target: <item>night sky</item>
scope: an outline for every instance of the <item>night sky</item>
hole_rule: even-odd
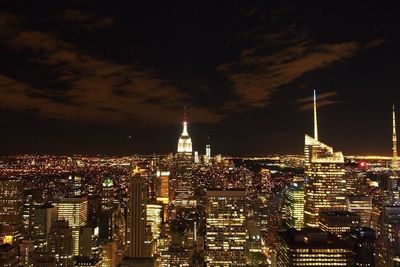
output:
[[[141,1],[149,4],[132,3],[140,1],[60,1],[32,1],[2,0],[0,6],[0,154],[38,153],[73,154],[81,153],[118,155],[174,152],[180,134],[184,105],[188,107],[189,132],[196,150],[204,154],[206,141],[212,144],[212,152],[233,155],[259,155],[277,153],[302,153],[305,133],[312,134],[312,117],[311,102],[312,90],[316,89],[319,96],[319,130],[320,140],[347,154],[372,154],[391,155],[391,105],[396,104],[400,119],[400,18],[396,7],[374,1],[319,1],[320,5],[279,1],[192,1]]]

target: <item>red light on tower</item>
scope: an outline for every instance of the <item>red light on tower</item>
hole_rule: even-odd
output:
[[[359,164],[359,168],[365,169],[367,167],[367,163],[363,161],[359,162],[358,166]]]

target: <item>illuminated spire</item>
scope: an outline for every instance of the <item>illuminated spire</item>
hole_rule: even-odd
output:
[[[395,112],[395,108],[393,104],[392,111],[392,135],[393,151],[392,166],[392,170],[396,171],[399,169],[399,165],[397,151],[397,138],[396,129]]]
[[[317,113],[316,96],[316,92],[314,89],[314,96],[313,98],[314,102],[313,100],[314,106],[313,104],[314,110],[314,139],[318,141],[318,132],[317,117]]]
[[[191,154],[192,152],[192,146],[191,139],[188,133],[187,124],[188,126],[187,119],[187,110],[185,105],[184,110],[183,130],[182,133],[178,141],[178,147],[177,151],[178,153],[182,153]]]
[[[183,130],[181,135],[184,136],[188,136],[187,125],[187,109],[185,104],[184,111],[184,115],[183,126]]]

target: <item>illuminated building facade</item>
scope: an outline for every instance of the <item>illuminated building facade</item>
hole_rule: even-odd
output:
[[[195,205],[193,183],[193,159],[191,155],[181,153],[175,155],[172,172],[171,174],[172,178],[171,184],[173,189],[172,196],[173,194],[173,201],[176,206],[181,206],[186,207]]]
[[[305,154],[305,210],[304,219],[306,227],[318,227],[318,223],[319,211],[325,209],[346,209],[345,195],[347,194],[346,182],[344,178],[345,173],[344,164],[344,157],[342,152],[334,152],[332,147],[330,147],[318,140],[318,134],[316,108],[316,96],[314,90],[314,139],[308,135],[305,135],[305,146],[304,150]]]
[[[206,198],[206,216],[205,259],[207,266],[246,266],[246,258],[245,251],[247,235],[246,226],[246,191],[207,191]]]
[[[69,267],[73,264],[72,260],[74,252],[74,243],[72,229],[69,225],[67,220],[56,220],[52,225],[49,235],[49,251],[56,260],[56,266]]]
[[[166,267],[173,266],[182,267],[186,267],[190,266],[189,261],[190,263],[190,255],[189,250],[185,249],[180,246],[177,246],[171,245],[168,250],[165,250],[161,252],[161,260],[160,267]]]
[[[187,126],[188,126],[186,114],[186,106],[185,109],[183,125],[183,130],[180,137],[178,141],[177,152],[191,155],[192,153],[192,142],[190,137],[188,133],[188,129]]]
[[[87,222],[88,206],[88,202],[87,197],[81,197],[62,198],[58,200],[57,204],[58,212],[58,219],[61,220],[63,219],[67,221],[69,225],[72,229],[72,234],[74,242],[74,256],[79,255],[79,239],[80,227],[85,225]]]
[[[377,229],[376,254],[377,266],[400,266],[400,206],[384,206],[380,219],[378,230]]]
[[[340,238],[346,233],[352,231],[350,230],[356,229],[360,227],[360,216],[354,213],[348,211],[340,210],[325,210],[320,212],[319,217],[319,225],[321,230],[328,232],[337,236]]]
[[[290,227],[300,230],[304,224],[304,188],[302,183],[295,183],[285,189],[285,197],[286,219],[286,224]]]
[[[116,267],[118,259],[117,258],[117,250],[116,243],[112,241],[110,241],[102,244],[102,267]]]
[[[2,239],[7,238],[12,240],[11,242],[15,241],[20,238],[21,233],[22,229],[22,189],[22,180],[15,178],[10,178],[8,179],[0,179],[0,215],[1,237]]]
[[[157,173],[158,184],[158,188],[157,201],[162,203],[165,204],[169,204],[169,183],[170,171],[164,170],[159,170]]]
[[[371,227],[372,204],[372,197],[367,195],[350,195],[346,196],[347,205],[347,209],[349,212],[353,212],[359,215],[360,216],[361,224],[362,227]]]
[[[132,173],[129,186],[129,191],[128,206],[126,226],[126,231],[127,251],[126,255],[129,257],[146,257],[146,247],[145,243],[146,239],[146,212],[147,192],[145,180],[141,177],[140,172],[137,166]]]
[[[277,267],[313,266],[323,266],[327,267],[336,266],[353,266],[353,258],[351,246],[335,237],[327,235],[329,234],[317,228],[305,228],[300,231],[292,228],[288,230],[279,232],[278,236],[277,253]]]
[[[162,215],[162,206],[157,204],[147,204],[146,207],[147,224],[150,228],[153,240],[157,240],[159,238],[161,229]]]
[[[101,204],[102,210],[106,211],[110,210],[114,208],[114,186],[113,182],[111,178],[107,177],[108,178],[105,178],[102,184],[102,195]]]

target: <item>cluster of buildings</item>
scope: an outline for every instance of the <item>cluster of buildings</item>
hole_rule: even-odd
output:
[[[224,158],[220,155],[211,157],[211,145],[207,143],[204,156],[194,151],[185,112],[182,131],[174,154],[113,158],[45,159],[24,157],[17,160],[3,160],[0,184],[0,266],[49,267],[102,266],[106,267],[127,266],[324,266],[400,266],[400,204],[396,129],[393,109],[393,156],[390,168],[371,169],[366,162],[347,161],[343,154],[320,141],[318,136],[316,98],[314,92],[314,137],[305,134],[304,156],[271,157],[263,159]]]

